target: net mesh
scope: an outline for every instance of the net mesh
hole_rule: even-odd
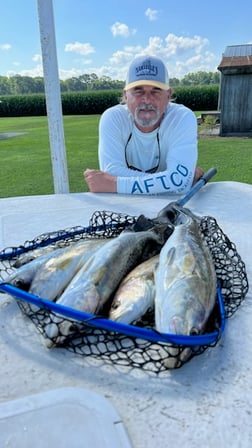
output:
[[[49,324],[58,325],[58,331],[60,335],[60,323],[67,322],[71,323],[71,334],[64,338],[63,346],[70,351],[83,356],[97,358],[104,361],[121,366],[140,368],[157,374],[167,369],[180,367],[194,356],[202,354],[209,347],[215,346],[221,336],[221,323],[223,318],[217,295],[216,303],[203,334],[216,334],[211,342],[196,345],[159,341],[148,340],[148,338],[131,336],[122,332],[112,331],[98,327],[99,316],[93,316],[83,320],[69,319],[56,313],[43,303],[39,302],[37,307],[26,301],[20,300],[14,295],[20,308],[25,315],[29,317],[46,340],[48,340],[47,328]],[[50,245],[56,248],[63,247],[80,240],[94,238],[113,238],[119,235],[126,227],[136,225],[138,217],[107,211],[97,211],[92,215],[88,227],[84,228],[79,226],[64,230],[40,235],[32,241],[27,241],[21,246],[4,249],[0,254],[0,279],[4,283],[9,274],[13,272],[17,261],[22,254],[27,253],[36,248]],[[238,309],[248,290],[248,283],[245,265],[237,251],[235,246],[223,232],[213,217],[203,216],[200,221],[201,232],[211,252],[224,305],[224,314],[227,319]],[[131,325],[139,328],[154,330],[154,310],[150,309],[143,317]],[[52,345],[57,341],[51,338]],[[57,316],[57,324],[54,323]]]

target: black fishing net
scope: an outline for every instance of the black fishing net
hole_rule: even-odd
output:
[[[218,292],[215,305],[203,334],[210,337],[205,340],[193,344],[187,343],[187,339],[179,343],[156,332],[154,326],[154,309],[149,309],[141,319],[127,326],[127,331],[120,331],[120,324],[116,332],[100,323],[108,320],[105,316],[90,315],[84,319],[69,317],[61,313],[53,311],[48,303],[39,297],[35,304],[20,298],[15,289],[11,292],[23,313],[30,318],[47,342],[47,346],[64,346],[68,350],[80,355],[97,358],[116,365],[142,369],[156,374],[171,368],[178,368],[194,356],[202,354],[208,347],[214,347],[221,336],[224,321],[236,311],[245,297],[248,290],[248,283],[245,266],[235,246],[223,232],[213,217],[205,216],[200,219],[200,228],[203,236],[211,252],[216,272],[218,284]],[[41,235],[32,241],[27,241],[22,246],[4,249],[0,254],[0,291],[5,292],[4,286],[9,274],[16,270],[15,265],[23,253],[30,253],[33,249],[45,246],[64,247],[74,242],[86,239],[97,238],[114,238],[130,225],[135,231],[142,230],[137,228],[139,218],[129,215],[105,211],[97,211],[92,216],[88,227],[77,227]],[[64,336],[64,341],[62,345],[58,343],[59,338],[49,338],[47,328],[51,325],[58,325],[58,335],[60,335],[60,324],[67,321],[71,323],[71,332]],[[131,328],[139,330],[137,336],[131,334]],[[149,221],[151,227],[152,220],[145,219],[145,224]]]

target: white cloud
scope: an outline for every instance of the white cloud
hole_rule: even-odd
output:
[[[110,62],[114,64],[118,64],[126,62],[137,56],[145,54],[152,54],[167,60],[172,60],[175,58],[188,58],[193,56],[202,54],[205,47],[209,44],[208,39],[199,36],[195,36],[191,38],[172,34],[168,34],[164,39],[158,36],[154,36],[150,37],[146,46],[126,46],[121,50],[114,53],[110,59]]]
[[[195,55],[183,61],[181,60],[176,62],[175,68],[174,70],[176,74],[174,75],[177,77],[183,77],[185,74],[193,72],[202,71],[214,71],[213,67],[212,66],[214,59],[215,61],[215,55],[214,57],[213,53],[207,52],[203,52],[205,53]]]
[[[42,57],[41,54],[35,54],[32,59],[34,62],[41,62],[42,61]]]
[[[195,72],[200,70],[205,71],[216,71],[217,62],[215,65],[216,58],[214,54],[206,50],[206,48],[209,44],[208,39],[200,36],[186,37],[173,34],[169,34],[164,38],[157,36],[153,36],[149,38],[146,46],[124,46],[123,49],[117,51],[110,57],[109,61],[113,68],[111,66],[111,77],[122,80],[125,79],[128,67],[133,58],[145,54],[151,54],[162,58],[167,65],[170,77],[176,77],[181,78],[189,72]],[[114,76],[117,68],[118,76]]]
[[[4,44],[0,44],[0,50],[5,51],[7,51],[11,49],[12,47],[10,44],[6,43]]]
[[[172,34],[168,34],[165,39],[167,53],[171,55],[181,54],[186,52],[189,50],[193,50],[197,53],[200,53],[205,46],[209,44],[209,43],[208,39],[199,36],[195,36],[191,38],[189,37],[179,36]]]
[[[147,8],[147,10],[145,12],[146,17],[151,21],[153,21],[157,19],[158,11],[150,8]]]
[[[78,77],[82,75],[83,74],[83,70],[74,68],[72,68],[67,70],[65,69],[59,69],[59,77],[62,81],[63,80],[69,79],[73,77]],[[89,69],[88,72],[89,74]]]
[[[141,52],[142,47],[140,46],[138,47],[124,47],[124,50],[120,50],[115,52],[109,60],[110,63],[114,66],[118,65],[127,64],[131,61],[138,52],[142,53]]]
[[[136,30],[134,29],[129,29],[128,25],[125,24],[120,22],[115,22],[110,28],[113,36],[115,37],[118,36],[128,37],[136,33]]]
[[[145,54],[150,54],[162,57],[162,54],[164,47],[163,39],[157,36],[155,36],[149,38],[149,42],[147,46],[145,48],[143,52]]]
[[[123,46],[113,53],[108,59],[101,63],[97,60],[96,65],[87,55],[96,51],[88,44],[83,44],[76,42],[72,44],[67,44],[64,50],[79,53],[82,55],[72,60],[72,68],[62,63],[59,66],[59,75],[60,79],[67,79],[73,77],[77,77],[85,73],[95,73],[100,77],[105,75],[118,80],[125,80],[128,67],[134,57],[145,54],[151,54],[162,58],[167,65],[170,77],[174,77],[181,78],[190,72],[205,71],[215,71],[219,61],[213,53],[208,50],[209,40],[201,36],[184,36],[172,34],[168,34],[164,37],[156,36],[152,36],[142,45]],[[33,60],[35,63],[33,68],[25,70],[16,70],[16,72],[22,75],[33,76],[43,76],[43,71],[41,63],[41,56],[35,53]],[[16,73],[10,72],[12,75]]]
[[[95,53],[95,50],[93,46],[89,43],[84,43],[77,42],[73,43],[69,43],[65,45],[65,51],[68,52],[72,52],[83,55],[87,55],[93,53]]]
[[[42,77],[43,75],[43,68],[41,64],[40,64],[35,67],[30,69],[26,69],[15,71],[9,71],[7,72],[7,76],[13,76],[17,74],[22,75],[20,76],[38,77]]]

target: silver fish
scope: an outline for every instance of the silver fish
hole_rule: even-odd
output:
[[[163,241],[164,233],[156,231],[141,231],[137,232],[127,231],[122,232],[119,236],[109,241],[95,253],[83,267],[78,272],[57,302],[59,304],[92,314],[96,314],[100,312],[108,300],[115,292],[123,278],[139,263],[159,253]],[[71,334],[71,324],[68,320],[61,323],[62,319],[55,317],[52,325],[46,329],[46,333],[49,338],[54,338],[55,343],[59,344],[63,342],[68,334]],[[54,345],[47,341],[47,346]],[[165,226],[162,225],[162,231]]]
[[[42,256],[55,252],[59,249],[68,249],[77,245],[84,243],[89,243],[90,241],[99,240],[99,238],[86,238],[88,239],[83,239],[75,241],[72,241],[66,245],[67,244],[63,241],[59,241],[55,244],[50,244],[43,246],[37,247],[33,249],[31,249],[20,254],[13,264],[13,268],[18,268]]]
[[[155,288],[154,275],[155,267],[159,259],[159,254],[153,257],[137,266],[124,278],[116,292],[113,299],[109,313],[109,319],[127,324],[129,324],[137,320],[147,312],[147,310],[154,307]]]
[[[81,241],[70,246],[64,247],[59,248],[52,251],[45,251],[44,255],[41,255],[24,264],[18,268],[11,274],[6,278],[6,282],[11,284],[16,287],[24,290],[29,291],[34,278],[40,274],[38,274],[41,270],[44,271],[44,267],[48,262],[50,265],[50,259],[54,260],[58,259],[59,260],[64,259],[69,251],[72,252],[73,257],[76,252],[77,254],[83,244],[83,250],[88,250],[89,244],[95,244],[94,241],[104,241],[96,238],[96,240],[91,239],[82,241]],[[40,296],[43,297],[43,295]]]
[[[40,257],[53,252],[60,248],[58,247],[60,246],[53,245],[49,245],[47,246],[39,247],[28,251],[21,254],[18,257],[15,261],[13,265],[14,268],[18,268]]]
[[[48,260],[44,263],[36,273],[31,283],[29,290],[30,293],[46,299],[54,301],[64,290],[82,265],[87,261],[93,252],[105,244],[106,240],[102,239],[88,239],[67,247],[59,251],[52,253]]]
[[[156,292],[155,301],[155,321],[156,329],[162,333],[169,333],[185,335],[194,335],[202,333],[210,314],[214,307],[216,296],[216,275],[214,266],[210,252],[201,234],[197,217],[185,209],[180,208],[176,218],[174,231],[163,247],[160,253],[159,263],[155,273]]]
[[[11,284],[14,286],[27,291],[29,290],[31,283],[37,272],[46,262],[51,257],[51,253],[49,252],[33,260],[28,263],[22,265],[6,278],[6,282]],[[54,253],[54,255],[58,254],[58,255],[62,253],[62,249],[57,249]]]

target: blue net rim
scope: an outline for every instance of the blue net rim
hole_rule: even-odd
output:
[[[125,324],[113,321],[107,318],[100,317],[52,302],[46,299],[35,296],[7,283],[0,283],[0,291],[9,294],[19,300],[27,302],[40,308],[43,308],[52,312],[73,320],[79,321],[84,324],[86,324],[90,327],[101,329],[112,332],[123,334],[123,335],[146,340],[157,343],[172,344],[181,346],[201,346],[210,345],[218,341],[220,334],[224,333],[226,319],[225,314],[225,308],[220,286],[217,289],[217,298],[220,316],[220,324],[218,329],[212,332],[199,335],[190,336],[164,333],[160,333],[155,330],[139,327],[137,325]]]

